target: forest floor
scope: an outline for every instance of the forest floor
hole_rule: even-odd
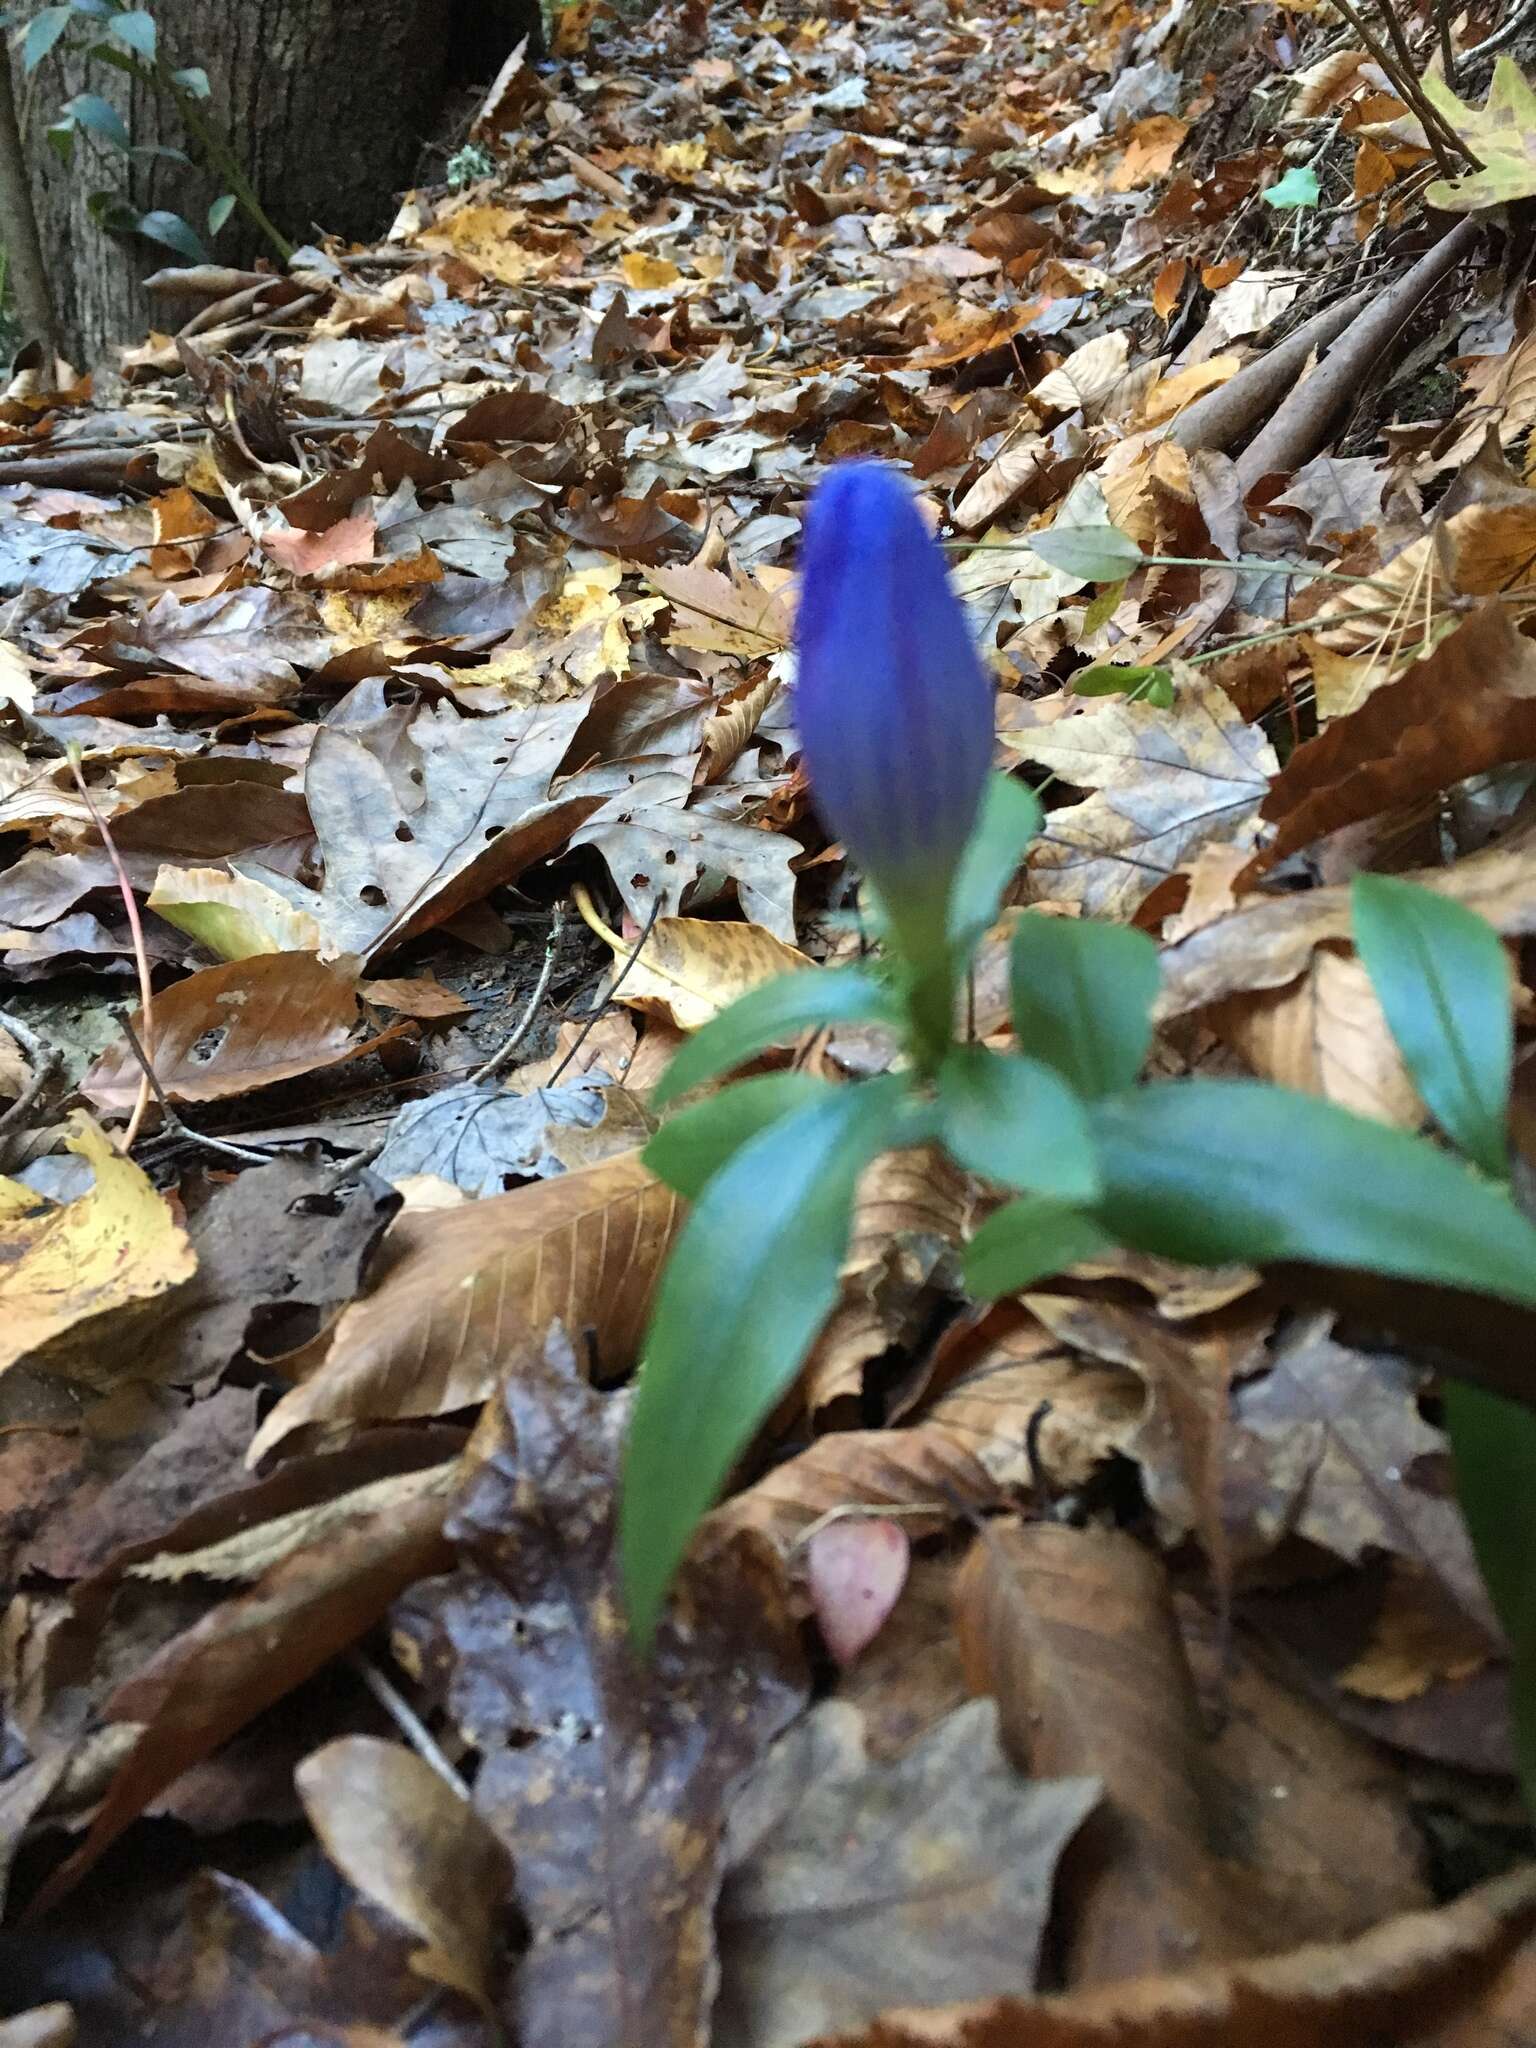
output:
[[[1347,878],[1363,865],[1424,872],[1518,943],[1536,928],[1532,800],[1536,499],[1524,473],[1536,382],[1518,173],[1491,213],[1370,49],[1321,13],[1175,6],[690,5],[630,31],[578,0],[550,64],[508,68],[457,165],[475,182],[409,195],[385,244],[303,249],[289,273],[165,273],[166,327],[62,393],[22,374],[0,405],[0,1309],[0,1544],[6,1587],[0,1743],[0,2047],[310,2048],[851,2048],[1536,2042],[1536,1884],[1513,1766],[1507,1656],[1454,1501],[1434,1382],[1420,1362],[1248,1272],[1106,1256],[986,1309],[963,1298],[957,1252],[994,1197],[927,1152],[897,1154],[864,1180],[839,1308],[691,1557],[653,1664],[635,1663],[615,1622],[611,1508],[629,1371],[681,1205],[641,1164],[652,1087],[683,1036],[792,957],[848,953],[855,882],[810,813],[787,706],[796,550],[807,491],[838,457],[888,458],[918,481],[999,684],[999,760],[1048,790],[1049,820],[1012,900],[1139,924],[1163,946],[1156,1072],[1256,1072],[1409,1128],[1424,1114],[1348,939]],[[1156,560],[1109,584],[1051,565],[1028,537],[1112,522]],[[847,1030],[800,1051],[834,1079],[889,1055]],[[978,972],[975,1029],[1005,1032],[1001,928]]]

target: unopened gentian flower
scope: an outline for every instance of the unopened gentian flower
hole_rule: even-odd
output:
[[[857,462],[835,468],[815,493],[807,515],[797,627],[798,673],[794,707],[813,799],[825,824],[846,846],[874,886],[898,947],[919,974],[946,945],[946,915],[956,871],[977,821],[993,753],[994,693],[948,578],[942,553],[897,472],[879,463]]]

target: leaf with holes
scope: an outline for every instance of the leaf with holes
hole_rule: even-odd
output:
[[[214,1102],[359,1057],[404,1027],[398,1026],[369,1041],[357,1036],[358,1006],[354,973],[340,965],[322,963],[312,952],[261,954],[202,970],[156,996],[152,1031],[146,1032],[142,1011],[131,1020],[166,1096],[177,1102]],[[126,1042],[105,1054],[83,1079],[82,1090],[104,1114],[126,1113],[138,1093],[141,1070]]]

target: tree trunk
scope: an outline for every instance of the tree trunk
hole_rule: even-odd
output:
[[[438,107],[449,67],[451,0],[223,0],[151,0],[162,50],[173,68],[201,65],[213,86],[209,107],[229,131],[238,157],[270,218],[295,245],[326,232],[366,240],[385,230]],[[140,283],[150,271],[185,259],[144,238],[108,235],[87,208],[91,192],[117,191],[140,213],[160,208],[182,215],[207,242],[208,207],[225,188],[215,169],[159,158],[127,160],[87,134],[77,136],[73,167],[60,165],[43,134],[61,104],[80,90],[94,92],[119,107],[135,143],[181,147],[197,159],[176,107],[112,66],[73,50],[48,56],[31,82],[27,143],[42,239],[64,348],[81,367],[94,363],[111,343],[133,340],[168,318],[163,302],[156,314]],[[264,254],[277,261],[270,245],[237,209],[211,248],[217,260],[242,263]]]

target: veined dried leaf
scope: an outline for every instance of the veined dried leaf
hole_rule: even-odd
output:
[[[1246,724],[1220,687],[1196,671],[1180,679],[1173,711],[1116,699],[1042,727],[1020,727],[1002,735],[1003,744],[1022,757],[1054,769],[1068,784],[1097,792],[1071,808],[1052,811],[1030,858],[1030,880],[1039,895],[1080,905],[1086,915],[1130,915],[1165,874],[1176,871],[1208,840],[1253,844],[1258,832],[1257,814],[1277,764],[1273,749],[1260,728]]]
[[[147,906],[225,960],[238,960],[260,954],[318,951],[324,938],[318,920],[260,881],[218,868],[181,868],[165,865],[159,869]]]
[[[953,522],[961,531],[970,532],[986,526],[1009,510],[1039,473],[1047,452],[1044,441],[1032,433],[999,453],[966,492],[954,508]]]
[[[919,1425],[909,1429],[836,1432],[821,1437],[808,1448],[729,1499],[706,1518],[697,1541],[700,1554],[711,1555],[749,1529],[761,1534],[785,1555],[808,1527],[835,1508],[902,1509],[901,1523],[913,1539],[946,1527],[969,1510],[997,1505],[1000,1490],[979,1460],[944,1426]]]
[[[1424,798],[1463,779],[1513,761],[1536,758],[1536,645],[1519,634],[1504,608],[1490,602],[1469,616],[1398,680],[1376,690],[1362,706],[1295,751],[1263,803],[1262,816],[1278,827],[1276,836],[1250,867],[1253,874],[1329,832]]]
[[[665,1019],[688,1031],[697,1029],[749,990],[782,973],[811,967],[808,957],[758,925],[663,916],[657,920],[616,995],[617,1002]],[[635,951],[634,941],[626,941],[590,914],[586,920],[609,944],[620,967]]]
[[[700,781],[706,784],[717,781],[735,762],[752,737],[759,722],[781,686],[780,678],[770,671],[734,691],[723,700],[704,725],[700,752]]]
[[[1080,407],[1091,415],[1108,397],[1124,376],[1129,358],[1129,335],[1118,329],[1088,341],[1055,370],[1039,381],[1029,392],[1030,402],[1039,411],[1074,411]]]
[[[590,1335],[606,1372],[631,1361],[637,1348],[656,1279],[680,1220],[682,1203],[631,1154],[459,1208],[412,1213],[401,1218],[384,1242],[381,1276],[369,1293],[345,1309],[320,1369],[276,1404],[252,1444],[252,1463],[303,1423],[341,1419],[387,1420],[449,1412],[481,1402],[519,1357],[539,1357],[551,1321]]]
[[[197,1262],[189,1240],[164,1198],[135,1164],[117,1151],[89,1116],[76,1112],[67,1142],[70,1150],[87,1160],[96,1176],[89,1192],[66,1204],[53,1204],[20,1183],[0,1179],[0,1370],[26,1357],[34,1369],[62,1372],[89,1382],[111,1378],[110,1359],[101,1355],[105,1318],[162,1294],[193,1275]]]
[[[1321,948],[1314,952],[1303,977],[1286,987],[1231,997],[1208,1013],[1213,1027],[1259,1074],[1285,1086],[1321,1096],[1363,1116],[1414,1130],[1424,1121],[1425,1110],[1391,1034],[1366,971],[1358,960]]]
[[[675,611],[670,643],[705,651],[756,657],[781,653],[789,644],[792,625],[792,604],[787,584],[772,589],[735,569],[729,574],[697,564],[646,568],[644,579],[667,599]]]
[[[167,1096],[176,1101],[213,1101],[352,1059],[380,1042],[354,1039],[358,1010],[354,972],[342,963],[322,963],[313,952],[264,953],[203,970],[156,996],[153,1033],[146,1036],[141,1013],[134,1013],[133,1026]],[[126,1043],[103,1056],[82,1081],[83,1092],[105,1112],[122,1112],[136,1096],[141,1071]]]
[[[1148,426],[1157,425],[1172,418],[1202,394],[1230,380],[1242,366],[1237,355],[1214,355],[1160,380],[1148,393],[1142,408],[1141,421]]]
[[[1370,61],[1365,50],[1347,48],[1330,54],[1311,66],[1294,74],[1293,79],[1297,92],[1287,115],[1287,121],[1307,120],[1327,111],[1353,92],[1361,82],[1360,67]]]

